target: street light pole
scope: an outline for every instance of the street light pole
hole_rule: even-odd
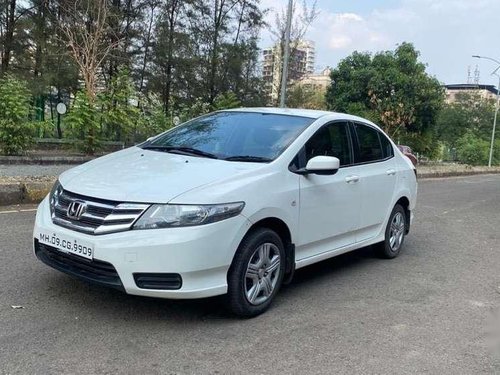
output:
[[[500,68],[500,61],[493,58],[482,56],[477,55],[473,55],[472,57],[482,59],[486,59],[494,62],[498,64],[498,67],[491,73],[497,75],[499,78],[499,82],[497,87],[496,102],[494,119],[491,140],[489,156],[488,167],[491,167],[493,155],[495,136],[497,119],[500,106],[500,76],[497,72]]]
[[[498,114],[500,107],[500,74],[496,73],[496,74],[499,78],[499,82],[497,88],[496,105],[494,119],[492,134],[491,141],[488,166],[491,167],[493,155],[494,144],[495,138],[496,126]],[[497,72],[500,67],[496,69]]]
[[[287,14],[286,26],[285,31],[285,39],[282,73],[281,82],[280,103],[280,107],[283,108],[285,107],[286,93],[286,88],[288,77],[288,71],[290,48],[290,40],[291,26],[293,7],[293,0],[289,0]]]

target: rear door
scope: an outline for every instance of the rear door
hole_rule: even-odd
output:
[[[356,242],[360,242],[371,238],[377,235],[385,224],[385,219],[391,207],[397,179],[397,169],[394,157],[394,152],[392,145],[384,134],[371,125],[359,122],[352,123],[354,136],[355,163],[359,177],[359,187],[361,191],[361,203],[359,224],[359,228],[356,234]]]

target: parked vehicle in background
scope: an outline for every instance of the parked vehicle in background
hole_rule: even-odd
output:
[[[197,118],[157,136],[140,145],[105,156],[65,172],[38,208],[34,231],[34,250],[37,257],[47,265],[82,279],[137,295],[166,298],[198,298],[226,294],[229,308],[239,316],[256,316],[268,308],[283,282],[291,280],[294,270],[355,249],[374,244],[382,257],[395,258],[400,252],[406,235],[409,231],[416,202],[417,186],[415,168],[388,137],[374,124],[360,117],[322,111],[265,108],[220,111]]]
[[[402,145],[397,145],[398,149],[407,157],[411,160],[412,164],[416,167],[418,163],[418,159],[417,158],[413,153],[412,149],[408,146]]]

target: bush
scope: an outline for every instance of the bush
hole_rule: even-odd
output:
[[[441,160],[443,157],[444,148],[443,144],[439,141],[431,131],[426,131],[422,133],[413,132],[409,132],[405,130],[401,130],[395,140],[398,144],[407,145],[411,147],[413,151],[431,160]]]
[[[133,86],[133,83],[127,70],[121,69],[113,78],[107,90],[98,96],[100,108],[101,106],[103,135],[105,139],[118,141],[123,140],[127,142],[134,142],[136,137],[137,129],[140,125],[141,117],[141,112],[138,106],[138,96]]]
[[[0,82],[0,148],[3,154],[11,155],[24,153],[31,143],[32,143],[35,131],[35,124],[29,121],[30,107],[30,95],[28,90],[26,84],[18,80],[11,76],[7,75]]]
[[[66,118],[66,123],[71,137],[80,140],[77,145],[84,153],[91,155],[95,154],[100,147],[100,139],[99,132],[100,128],[98,112],[96,105],[88,100],[87,96],[84,91],[79,91],[76,95],[71,109]]]
[[[136,133],[136,140],[140,141],[163,132],[173,126],[172,119],[166,117],[160,98],[155,95],[151,94],[146,97],[142,98],[141,103],[144,103],[140,106],[141,110],[140,119]]]
[[[472,165],[487,165],[488,161],[489,153],[489,149],[490,145],[488,141],[482,139],[476,136],[472,132],[468,132],[457,140],[457,157],[460,162]]]

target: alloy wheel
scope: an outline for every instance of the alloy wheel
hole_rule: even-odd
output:
[[[405,228],[405,218],[401,212],[396,212],[393,218],[391,223],[390,230],[389,243],[392,251],[394,252],[398,251],[403,241],[404,234]]]
[[[272,243],[264,243],[256,248],[249,261],[245,276],[245,294],[249,303],[253,305],[258,305],[263,303],[269,299],[272,295],[280,276],[281,265],[281,256],[278,247]]]

